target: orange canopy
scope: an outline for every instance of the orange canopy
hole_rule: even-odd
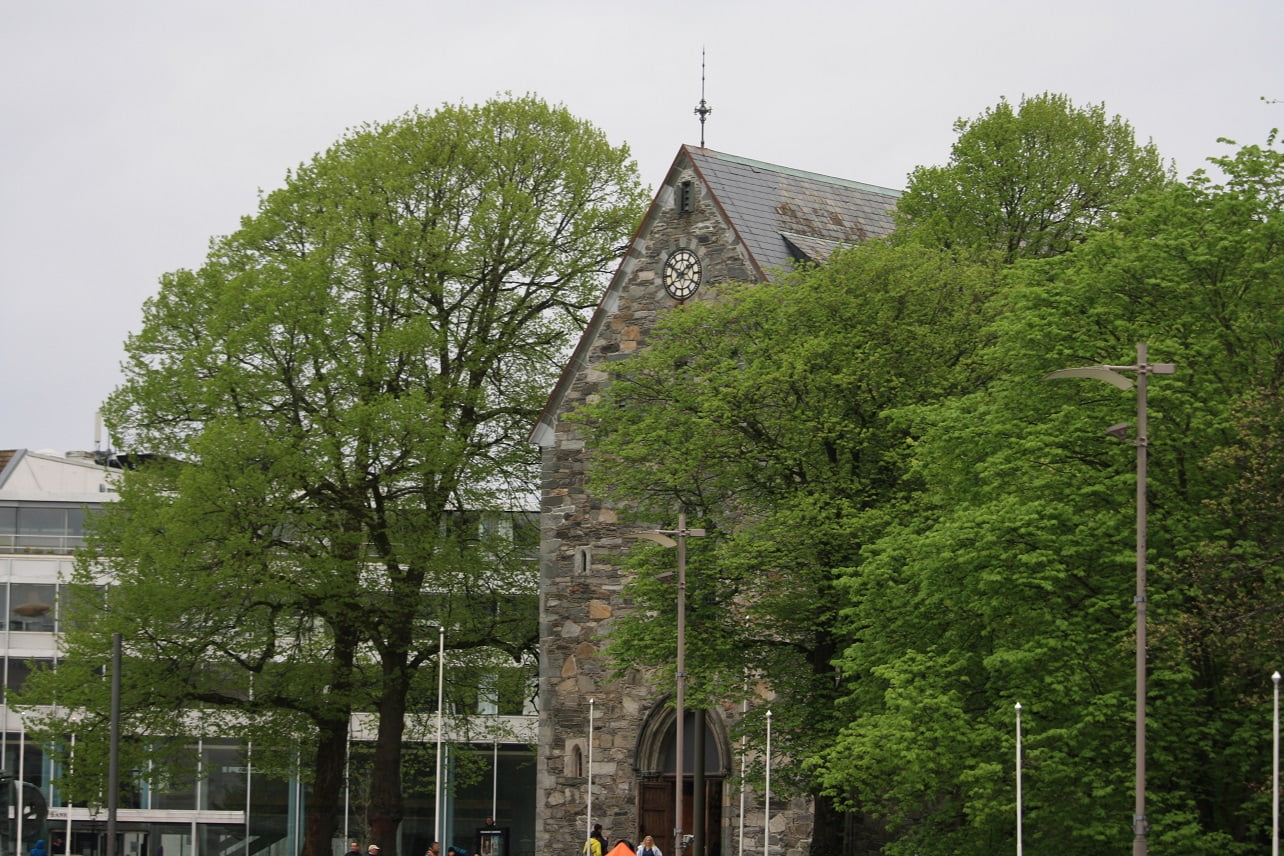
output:
[[[614,846],[605,856],[635,856],[635,851],[622,841]]]

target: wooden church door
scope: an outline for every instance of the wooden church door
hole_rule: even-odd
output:
[[[671,781],[649,781],[641,783],[640,787],[638,820],[639,826],[637,844],[641,842],[643,836],[650,835],[654,838],[661,851],[666,853],[672,849],[674,796]]]
[[[668,853],[673,850],[674,810],[675,802],[672,778],[664,780],[642,782],[639,789],[638,833],[636,843],[640,843],[644,835],[651,835],[663,853]],[[723,785],[722,779],[706,780],[705,819],[706,846],[704,856],[713,856],[721,852],[721,832]],[[683,803],[684,817],[682,828],[687,836],[691,834],[694,828],[692,811],[694,807],[692,779],[685,782]],[[697,856],[688,852],[679,856]]]

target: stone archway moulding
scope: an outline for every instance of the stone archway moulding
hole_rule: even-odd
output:
[[[645,719],[640,730],[634,757],[634,768],[640,779],[663,776],[666,772],[664,761],[667,747],[672,743],[676,717],[674,709],[667,705],[668,696],[655,704]],[[712,777],[725,777],[731,775],[728,760],[732,755],[725,723],[717,716],[703,711],[706,728],[706,759],[710,745],[715,751],[716,765],[706,766],[705,775]],[[687,774],[693,773],[693,767],[687,766]],[[697,711],[687,711],[693,715]]]

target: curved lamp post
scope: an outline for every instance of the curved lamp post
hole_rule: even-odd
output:
[[[1133,856],[1146,856],[1148,826],[1145,811],[1146,745],[1146,513],[1147,509],[1146,490],[1148,434],[1147,429],[1147,377],[1152,374],[1174,374],[1175,366],[1171,363],[1148,363],[1146,345],[1140,342],[1137,346],[1137,363],[1133,365],[1101,365],[1059,370],[1045,375],[1044,380],[1071,378],[1092,378],[1125,390],[1132,388],[1134,382],[1119,372],[1136,373],[1137,401],[1137,438],[1134,443],[1137,451],[1136,510],[1136,665],[1135,808],[1133,822],[1134,841]],[[1127,435],[1128,425],[1122,424],[1113,426],[1106,432],[1121,439]]]

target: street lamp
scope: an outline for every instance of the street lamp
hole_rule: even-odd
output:
[[[676,729],[675,734],[675,801],[674,856],[682,856],[683,846],[683,834],[682,827],[684,772],[683,768],[684,752],[685,686],[686,682],[685,661],[686,537],[691,536],[705,536],[705,529],[687,529],[685,512],[679,512],[678,528],[674,530],[658,530],[638,533],[638,537],[656,542],[667,548],[677,547],[678,598],[677,605],[677,650],[675,684]],[[676,534],[676,540],[667,536]]]
[[[1092,378],[1125,390],[1133,387],[1133,381],[1118,372],[1136,373],[1137,406],[1136,555],[1136,665],[1135,808],[1133,821],[1134,841],[1133,856],[1146,856],[1148,825],[1145,812],[1146,740],[1146,513],[1147,509],[1146,490],[1148,433],[1147,428],[1147,377],[1151,374],[1174,374],[1175,366],[1171,363],[1148,363],[1146,345],[1140,342],[1137,346],[1137,363],[1133,365],[1101,365],[1058,370],[1045,376],[1044,380],[1071,378]],[[1107,431],[1113,436],[1122,437],[1126,435],[1126,425],[1115,425]]]

